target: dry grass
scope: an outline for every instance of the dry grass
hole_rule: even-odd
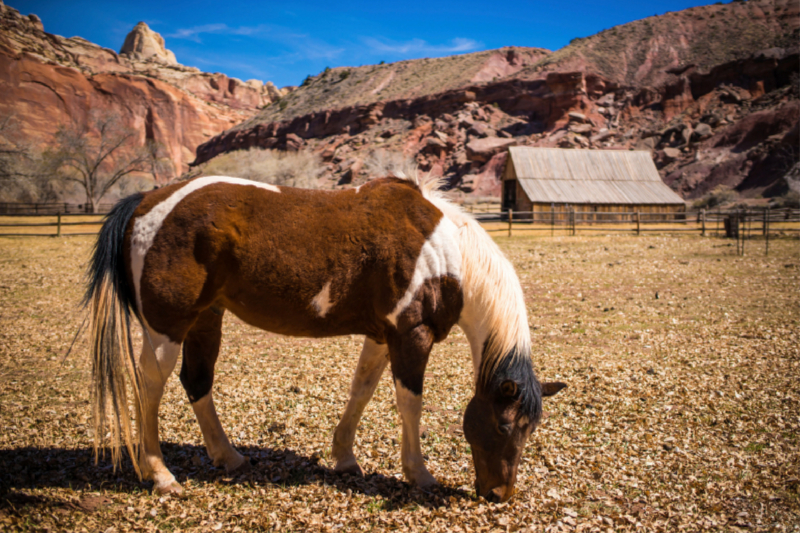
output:
[[[199,172],[192,172],[191,176],[230,176],[277,185],[307,188],[317,188],[317,179],[323,170],[320,159],[317,155],[306,152],[285,152],[252,148],[254,149],[231,151],[217,156],[199,167]]]
[[[137,480],[129,466],[114,474],[107,462],[92,465],[88,394],[89,364],[83,339],[63,364],[64,354],[84,315],[75,306],[82,290],[81,267],[88,257],[92,238],[0,240],[0,527],[4,531],[412,530],[459,531],[796,531],[800,520],[800,390],[798,319],[800,264],[797,239],[776,239],[767,258],[755,246],[741,259],[728,241],[708,237],[617,236],[613,237],[497,237],[518,269],[530,308],[535,364],[541,379],[567,381],[571,387],[546,402],[547,416],[527,446],[518,484],[519,494],[508,504],[496,505],[474,499],[472,462],[458,425],[470,392],[471,374],[466,338],[457,330],[432,353],[426,385],[423,449],[442,488],[426,494],[400,481],[397,415],[389,379],[385,375],[358,433],[357,450],[367,479],[334,475],[328,454],[333,429],[342,410],[359,347],[355,336],[315,341],[266,334],[227,317],[215,388],[221,418],[234,444],[258,462],[250,472],[232,478],[210,466],[195,419],[177,379],[170,380],[161,412],[163,447],[169,466],[188,490],[186,499],[158,498]]]

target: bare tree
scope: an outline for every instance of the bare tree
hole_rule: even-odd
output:
[[[52,148],[46,151],[44,156],[47,166],[58,180],[74,184],[82,189],[91,212],[96,211],[97,204],[114,187],[119,185],[134,172],[148,172],[153,168],[150,163],[154,152],[138,145],[136,132],[124,126],[115,115],[106,114],[102,115],[94,114],[85,121],[74,121],[58,128]]]
[[[146,155],[146,160],[145,164],[149,173],[153,176],[154,183],[158,186],[166,185],[175,175],[175,169],[173,163],[166,154],[164,145],[156,142],[152,140],[148,140],[144,148]]]
[[[36,153],[25,143],[19,140],[21,136],[19,126],[12,115],[0,117],[0,200],[13,202],[26,201],[30,202],[54,200],[56,195],[51,182],[41,172],[41,162]]]

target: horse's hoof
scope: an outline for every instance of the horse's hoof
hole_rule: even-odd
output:
[[[364,473],[363,470],[357,462],[353,461],[341,465],[337,464],[334,471],[340,474],[348,474],[360,477],[364,477]]]
[[[247,457],[243,455],[243,461],[238,465],[230,469],[226,469],[228,474],[235,474],[237,475],[249,472],[249,471],[253,470],[253,462]]]
[[[438,481],[426,470],[419,472],[413,476],[406,474],[406,478],[413,484],[423,490],[429,490],[439,485]]]
[[[416,484],[420,489],[425,490],[430,490],[440,485],[432,476],[430,479],[427,479],[416,482]]]
[[[163,486],[155,486],[154,490],[157,494],[161,496],[168,495],[179,497],[183,496],[184,491],[180,484],[176,481],[172,481],[170,484]]]

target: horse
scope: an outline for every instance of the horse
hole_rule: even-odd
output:
[[[423,463],[419,429],[425,368],[433,344],[442,341],[457,323],[468,337],[472,357],[474,394],[465,411],[462,427],[474,460],[476,494],[496,503],[511,498],[524,445],[542,417],[542,397],[554,394],[567,385],[538,382],[531,362],[531,340],[522,288],[511,263],[474,219],[444,198],[433,181],[400,176],[375,179],[353,189],[331,191],[299,189],[213,175],[194,179],[121,199],[106,216],[89,263],[85,303],[89,306],[95,458],[109,448],[115,469],[120,463],[122,448],[127,449],[139,478],[152,479],[156,494],[181,493],[183,489],[164,463],[159,444],[158,411],[165,385],[182,353],[179,376],[201,429],[212,464],[232,472],[249,465],[249,460],[232,447],[217,416],[212,395],[214,370],[220,347],[224,312],[230,312],[252,326],[289,336],[320,337],[355,334],[365,337],[344,411],[333,435],[332,455],[336,471],[364,475],[352,448],[358,423],[386,367],[390,365],[402,424],[401,453],[402,472],[408,482],[426,488],[438,483]],[[131,334],[132,317],[142,325],[143,343],[139,357],[135,357]]]

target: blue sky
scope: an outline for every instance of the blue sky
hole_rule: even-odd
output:
[[[335,1],[290,2],[218,0],[189,2],[162,0],[149,0],[104,2],[89,0],[5,0],[7,4],[25,14],[34,13],[42,18],[46,31],[68,37],[77,36],[118,51],[126,35],[138,21],[143,21],[165,37],[167,48],[173,51],[180,63],[246,80],[253,78],[272,81],[278,86],[297,85],[309,74],[316,74],[326,67],[355,66],[423,57],[435,57],[512,46],[534,46],[555,50],[567,45],[572,38],[587,36],[618,24],[707,3],[678,0],[647,2],[628,0],[573,0],[569,2],[538,1],[502,4],[494,8],[487,2],[462,1],[422,2],[414,0],[388,3]]]

